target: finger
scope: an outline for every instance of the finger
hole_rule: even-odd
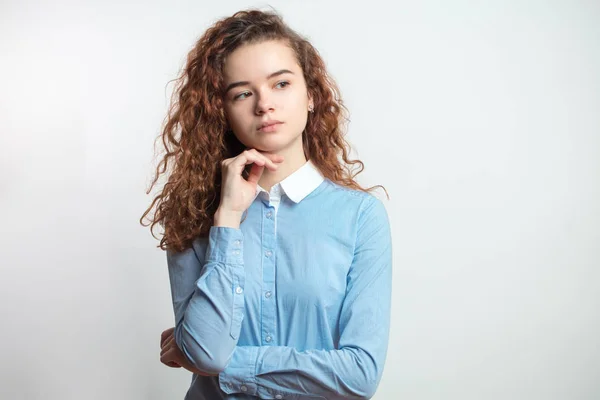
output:
[[[182,366],[177,362],[175,354],[171,351],[164,354],[160,356],[160,361],[165,365],[174,368],[178,368]]]
[[[240,173],[243,168],[247,165],[253,163],[257,164],[261,166],[265,166],[271,170],[276,170],[277,168],[276,164],[266,157],[254,149],[249,149],[251,150],[246,150],[236,157],[234,164],[238,168]]]
[[[167,329],[162,332],[161,334],[161,338],[167,337],[168,336],[174,332],[174,327]]]
[[[169,367],[174,368],[180,368],[183,366],[176,360],[173,360],[163,363]]]
[[[258,164],[253,164],[251,170],[247,179],[248,182],[255,184],[257,184],[257,183],[262,175],[264,170],[264,166],[256,165]]]
[[[175,361],[177,360],[176,355],[177,357],[177,353],[178,347],[174,343],[172,344],[168,344],[164,346],[161,350],[160,355],[161,357],[165,357],[170,354],[170,358],[169,361]]]
[[[259,155],[266,158],[267,159],[272,161],[272,162],[277,164],[282,162],[284,160],[284,156],[281,155],[268,152],[259,151],[259,150],[250,148],[252,149],[247,149],[256,151]]]
[[[248,151],[243,151],[230,162],[229,168],[231,168],[237,173],[241,174],[244,169],[250,164],[255,163],[259,165],[263,165],[265,164],[259,161],[257,163],[257,158],[255,154],[251,153]]]
[[[171,368],[181,368],[182,366],[177,362],[173,360],[170,361],[163,361],[163,359],[161,359],[161,363]],[[166,360],[166,358],[164,359]]]
[[[173,328],[170,328],[162,332],[161,337],[161,342],[160,340],[161,346],[161,348],[164,342],[169,336],[173,334],[174,330],[174,326]]]
[[[278,164],[284,161],[284,156],[276,154],[268,153],[262,153],[263,155],[267,157],[272,161],[277,164]]]
[[[164,342],[166,343],[162,346],[160,354],[162,355],[169,351],[172,346],[167,342]]]
[[[251,149],[247,151],[249,151],[257,155],[260,159],[264,160],[265,166],[271,170],[276,170],[278,166],[280,156],[268,153],[264,153],[260,152],[256,149]],[[277,163],[273,160],[277,160]]]
[[[175,347],[176,347],[176,342],[175,344],[172,337],[171,337],[166,340],[161,349],[161,354],[169,350],[170,348]]]
[[[160,361],[165,364],[174,361],[174,355],[172,351],[168,351],[171,349],[165,348],[160,354]]]
[[[171,337],[168,337],[165,343],[165,346],[168,347],[172,347],[176,346],[176,343],[174,339],[174,336],[169,336]]]
[[[258,152],[258,154],[262,155],[262,156],[266,157],[275,163],[280,163],[285,160],[284,156],[277,154],[267,152],[263,152],[256,149],[247,146],[245,150],[249,151],[254,150]]]

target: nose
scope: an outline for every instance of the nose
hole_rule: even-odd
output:
[[[264,93],[260,93],[262,94],[257,94],[256,109],[255,111],[257,115],[261,115],[263,114],[274,110],[274,105],[272,101],[269,96]]]

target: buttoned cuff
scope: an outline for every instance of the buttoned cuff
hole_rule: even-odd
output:
[[[229,363],[224,371],[219,374],[219,383],[221,390],[228,394],[235,393],[241,393],[254,396],[258,396],[258,390],[256,382],[256,366],[259,347],[255,346],[236,346]]]
[[[259,385],[257,375],[259,372],[258,368],[262,364],[265,352],[269,349],[265,346],[237,346],[234,351],[229,363],[224,371],[219,374],[219,382],[221,390],[228,394],[237,393],[241,393],[255,396],[261,399],[286,400],[297,400],[298,396],[283,392],[277,388],[271,388],[265,384],[265,380]]]
[[[239,229],[229,227],[211,226],[209,233],[209,242],[206,251],[205,257],[207,262],[217,262],[227,264],[232,264],[243,265],[243,232]]]

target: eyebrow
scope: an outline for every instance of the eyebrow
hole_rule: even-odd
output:
[[[228,85],[225,91],[225,93],[227,93],[232,89],[239,86],[249,85],[251,83],[247,81],[237,81],[239,82],[235,82]],[[270,79],[276,76],[278,76],[286,73],[293,74],[295,74],[293,72],[287,69],[281,69],[281,70],[274,72],[267,76],[267,79]]]

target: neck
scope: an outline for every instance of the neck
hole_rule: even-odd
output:
[[[307,161],[306,157],[305,157],[302,145],[302,141],[300,139],[297,143],[290,147],[273,152],[273,153],[284,156],[284,161],[280,164],[276,171],[271,171],[265,168],[258,183],[262,188],[268,191],[276,184],[280,182],[304,165]]]

